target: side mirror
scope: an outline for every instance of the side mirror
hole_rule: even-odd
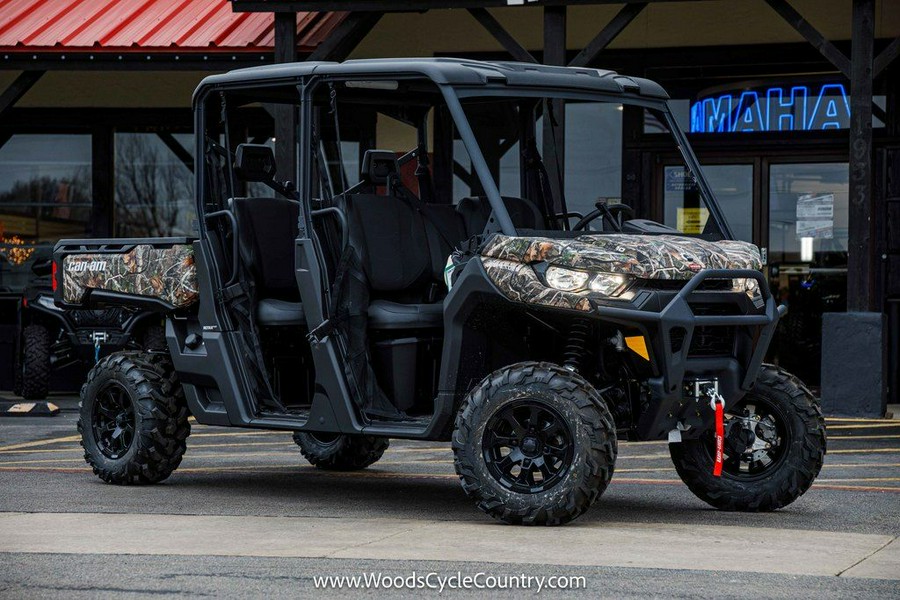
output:
[[[49,259],[37,260],[33,263],[31,268],[33,273],[38,276],[46,276],[51,275],[52,271],[52,259],[48,258]]]
[[[234,167],[236,176],[244,181],[268,183],[274,181],[276,170],[275,158],[272,148],[266,145],[242,143],[237,146]]]

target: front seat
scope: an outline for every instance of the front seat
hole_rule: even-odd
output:
[[[443,323],[443,306],[441,302],[429,303],[423,302],[434,282],[433,260],[424,218],[418,209],[418,199],[369,193],[348,195],[343,198],[344,206],[350,222],[351,242],[359,254],[371,294],[368,310],[368,325],[370,329],[413,329],[441,327]],[[364,156],[361,178],[373,191],[388,184],[389,178],[396,176],[399,171],[395,153],[387,151],[369,150]]]
[[[238,237],[241,260],[253,278],[256,288],[256,319],[261,326],[290,326],[307,325],[294,273],[294,246],[298,231],[299,205],[294,201],[276,198],[233,198],[232,205],[238,224]]]

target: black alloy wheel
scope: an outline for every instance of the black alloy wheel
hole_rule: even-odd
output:
[[[115,460],[121,458],[129,449],[134,438],[135,422],[134,405],[128,393],[120,383],[111,380],[100,392],[93,407],[92,420],[93,431],[98,448],[105,457]]]
[[[549,406],[532,399],[526,399],[502,407],[490,419],[485,429],[482,445],[485,463],[490,474],[503,486],[518,493],[539,493],[554,487],[565,475],[571,466],[574,448],[570,429],[558,412]]]
[[[606,488],[613,473],[617,451],[616,428],[605,400],[597,390],[579,374],[553,363],[523,362],[502,367],[487,376],[466,395],[458,411],[452,441],[455,468],[464,490],[486,514],[506,523],[529,525],[560,525],[579,517],[597,500]]]
[[[155,352],[116,352],[101,359],[89,372],[81,391],[80,414],[77,427],[81,436],[85,459],[96,475],[105,482],[121,485],[158,483],[168,478],[179,465],[186,450],[186,439],[190,433],[189,413],[183,389],[168,355]]]
[[[389,439],[380,436],[360,435],[352,435],[324,432],[306,432],[298,431],[293,433],[293,440],[300,448],[302,455],[314,466],[322,470],[341,471],[351,471],[363,469],[373,464],[379,460],[389,446]]]
[[[809,489],[821,469],[826,451],[825,422],[816,398],[796,377],[775,366],[763,364],[753,388],[726,413],[722,472],[720,477],[714,477],[715,441],[712,433],[669,445],[673,463],[680,477],[697,497],[714,507],[724,510],[755,512],[776,510],[792,503]]]
[[[723,459],[723,472],[736,479],[749,482],[763,478],[770,472],[778,468],[786,456],[786,440],[790,439],[790,423],[778,406],[765,398],[760,397],[749,399],[745,398],[725,415],[725,433]],[[707,441],[707,448],[713,458],[715,451],[714,440],[711,435]]]

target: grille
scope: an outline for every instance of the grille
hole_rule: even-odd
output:
[[[729,356],[733,353],[735,334],[734,327],[728,326],[719,326],[713,327],[701,326],[695,328],[688,353],[688,357],[700,357]]]
[[[679,291],[684,287],[688,280],[642,279],[639,283],[640,287],[653,290],[670,291]],[[698,291],[728,291],[732,289],[732,281],[727,279],[705,279],[697,288]]]

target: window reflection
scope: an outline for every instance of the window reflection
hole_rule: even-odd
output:
[[[819,384],[820,374],[822,313],[846,311],[848,227],[849,171],[847,163],[813,163],[809,164],[778,164],[770,167],[769,212],[769,270],[770,286],[779,302],[789,306],[788,314],[780,321],[770,357],[814,387]]]
[[[166,134],[162,137],[155,133],[116,133],[115,138],[115,204],[116,208],[115,231],[117,237],[158,237],[191,235],[192,222],[197,218],[193,196],[193,175],[189,167],[175,152],[193,156],[193,136],[189,134]]]
[[[35,134],[18,134],[11,137],[0,149],[0,290],[21,291],[33,277],[29,267],[35,259],[49,257],[54,243],[59,239],[69,237],[84,237],[88,234],[91,209],[91,139],[89,135]]]

